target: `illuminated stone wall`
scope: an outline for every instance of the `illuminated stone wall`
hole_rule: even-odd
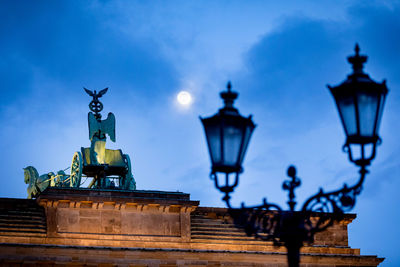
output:
[[[190,200],[189,195],[177,192],[97,190],[58,188],[50,188],[36,200],[8,199],[0,199],[0,264],[20,266],[22,264],[57,266],[194,266],[286,266],[285,247],[274,247],[272,243],[253,239],[245,235],[242,230],[235,227],[225,208],[198,207],[199,202]],[[361,256],[359,250],[348,247],[347,225],[354,219],[356,215],[347,215],[344,220],[316,236],[315,242],[302,248],[301,262],[303,266],[377,266],[382,259],[372,256]]]

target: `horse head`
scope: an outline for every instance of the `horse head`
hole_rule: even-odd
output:
[[[24,180],[26,184],[34,184],[35,180],[39,177],[39,175],[35,167],[31,166],[27,166],[29,167],[23,168],[24,172]]]

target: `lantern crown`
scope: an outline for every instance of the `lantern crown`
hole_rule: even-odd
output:
[[[234,102],[237,98],[238,97],[238,93],[231,90],[232,86],[230,81],[228,81],[227,86],[227,90],[220,93],[220,95],[224,102],[224,107],[220,109],[220,112],[227,112],[231,113],[238,114],[238,110],[233,106]]]
[[[364,63],[366,63],[368,57],[364,55],[361,55],[359,54],[360,50],[358,43],[357,43],[354,50],[355,50],[355,55],[351,56],[350,55],[347,59],[350,64],[352,64],[353,72],[350,76],[349,74],[350,77],[356,75],[360,75],[368,77],[368,75],[367,74],[363,72]]]

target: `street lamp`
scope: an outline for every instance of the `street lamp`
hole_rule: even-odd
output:
[[[224,194],[223,198],[236,225],[243,228],[247,235],[268,241],[272,241],[277,245],[284,245],[287,249],[288,264],[292,267],[299,266],[300,256],[300,249],[305,241],[312,242],[315,233],[322,231],[343,218],[343,214],[351,210],[355,205],[356,197],[360,194],[365,177],[368,172],[366,168],[376,156],[376,147],[381,141],[378,131],[386,95],[388,91],[385,81],[376,84],[362,69],[367,57],[359,54],[359,45],[355,46],[355,55],[347,58],[354,70],[341,85],[333,87],[328,86],[335,100],[346,136],[346,141],[342,149],[348,153],[350,161],[360,168],[359,172],[360,176],[357,183],[350,187],[345,184],[341,189],[329,192],[320,191],[306,200],[300,210],[295,210],[296,203],[294,190],[302,183],[296,175],[296,170],[294,166],[288,167],[287,174],[291,179],[283,182],[283,190],[288,190],[288,210],[283,210],[279,205],[267,202],[266,198],[261,205],[247,207],[242,203],[241,208],[233,208],[230,202],[230,195],[238,184],[239,180],[239,174],[243,171],[242,164],[250,138],[255,126],[250,116],[247,118],[240,115],[237,109],[233,107],[233,103],[239,94],[231,90],[231,83],[227,84],[227,91],[221,93],[221,97],[224,101],[224,106],[214,116],[206,118],[200,118],[204,127],[212,165],[210,177],[214,180],[216,188]],[[355,157],[354,146],[359,146],[359,156]],[[367,153],[367,146],[372,146],[371,153]],[[221,182],[218,173],[224,174]],[[234,176],[232,181],[231,174]]]
[[[376,145],[380,143],[378,132],[380,121],[383,111],[384,102],[388,91],[385,80],[381,83],[377,83],[372,80],[369,75],[363,72],[363,64],[367,61],[367,57],[359,54],[360,49],[356,43],[355,51],[356,55],[348,57],[348,61],[353,65],[353,73],[349,75],[343,83],[335,87],[328,86],[335,100],[347,138],[344,147],[348,152],[350,161],[359,166],[364,166],[369,165],[371,160],[375,157]],[[360,145],[360,157],[355,160],[351,149],[351,145]],[[372,153],[367,157],[365,147],[370,144],[372,145]]]
[[[255,127],[250,115],[247,119],[240,115],[237,109],[233,107],[234,100],[238,97],[238,93],[231,91],[231,83],[228,82],[226,92],[221,92],[220,95],[224,102],[224,107],[220,109],[218,113],[211,117],[207,118],[200,118],[204,127],[211,160],[212,162],[212,170],[211,172],[215,177],[217,172],[225,173],[225,185],[221,186],[216,176],[215,178],[215,186],[220,190],[225,193],[225,196],[229,198],[229,193],[233,192],[234,187],[238,186],[238,176],[243,170],[241,165],[252,133]],[[236,173],[233,184],[229,183],[229,173]]]

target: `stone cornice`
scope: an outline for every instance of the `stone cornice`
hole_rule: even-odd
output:
[[[80,200],[59,199],[61,200],[53,199],[49,199],[41,198],[38,202],[39,205],[43,207],[63,208],[74,209],[83,209],[106,210],[136,211],[140,212],[143,211],[168,212],[180,212],[189,213],[193,211],[197,208],[197,205],[188,205],[191,204],[199,204],[197,203],[188,203],[186,202],[177,204],[173,203],[147,203],[144,201],[119,203],[119,201],[94,201]],[[196,202],[195,200],[190,202]]]
[[[105,208],[112,209],[133,209],[140,210],[157,207],[164,211],[170,207],[174,208],[179,207],[181,210],[188,211],[189,206],[191,209],[199,205],[199,201],[192,201],[189,194],[178,192],[152,191],[136,190],[138,191],[108,190],[79,189],[63,188],[48,188],[37,198],[37,202],[43,206],[49,206],[56,207],[60,205],[63,207],[68,204],[69,208],[86,208],[101,209]]]

